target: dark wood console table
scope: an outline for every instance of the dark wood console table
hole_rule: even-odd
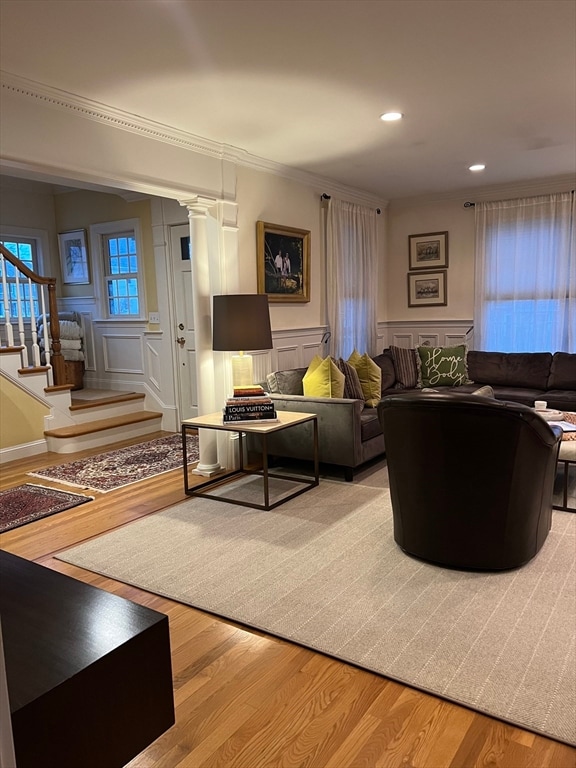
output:
[[[0,550],[0,608],[8,690],[17,768],[121,768],[174,723],[174,711],[168,619],[165,615],[6,552]]]

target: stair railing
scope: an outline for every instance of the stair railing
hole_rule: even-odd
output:
[[[0,274],[1,278],[0,299],[0,323],[3,323],[3,334],[0,333],[0,346],[19,347],[21,352],[22,369],[42,367],[40,344],[43,340],[44,352],[49,384],[54,385],[65,384],[65,362],[61,352],[60,330],[56,294],[56,279],[51,277],[42,277],[31,270],[9,250],[0,244]],[[42,327],[42,339],[38,338],[39,319]],[[48,298],[49,334],[47,320],[46,293]],[[28,323],[30,330],[30,337],[26,335]]]

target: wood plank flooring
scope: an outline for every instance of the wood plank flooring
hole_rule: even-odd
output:
[[[64,549],[185,499],[181,469],[104,494],[95,492],[95,501],[0,535],[0,545],[4,549],[167,614],[170,620],[176,716],[176,724],[128,765],[133,768],[576,768],[576,749],[479,714],[290,643],[56,560],[53,555]],[[65,455],[50,453],[3,465],[0,469],[0,489],[37,481],[25,472],[99,453],[102,448]],[[121,447],[167,434],[157,433],[113,446]],[[67,486],[41,481],[60,489]]]

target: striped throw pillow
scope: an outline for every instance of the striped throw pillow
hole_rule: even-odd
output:
[[[364,395],[358,374],[355,368],[349,363],[340,357],[336,364],[345,377],[344,388],[344,397],[346,398],[359,399],[364,401]]]
[[[417,388],[418,384],[418,372],[416,356],[417,353],[415,349],[390,346],[390,351],[394,364],[396,375],[395,389],[408,389]]]

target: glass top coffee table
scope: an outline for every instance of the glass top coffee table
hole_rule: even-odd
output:
[[[182,422],[183,463],[184,473],[184,490],[187,495],[212,499],[268,511],[293,498],[319,485],[318,432],[318,423],[316,414],[279,411],[275,422],[255,423],[245,423],[223,422],[221,412],[195,417]],[[187,460],[186,431],[199,429],[211,429],[237,433],[239,437],[239,468],[219,474],[202,483],[190,487]],[[278,431],[288,429],[311,421],[313,428],[313,478],[286,471],[278,472],[270,472],[267,444],[267,436]],[[263,478],[262,489],[263,503],[258,503],[252,498],[240,498],[222,494],[222,487],[226,486],[227,490],[238,490],[236,481],[249,476],[258,476]],[[244,466],[243,434],[251,433],[260,435],[262,440],[262,467],[253,469]],[[276,500],[272,501],[270,483],[271,478],[284,490]],[[286,490],[291,485],[293,490]]]

